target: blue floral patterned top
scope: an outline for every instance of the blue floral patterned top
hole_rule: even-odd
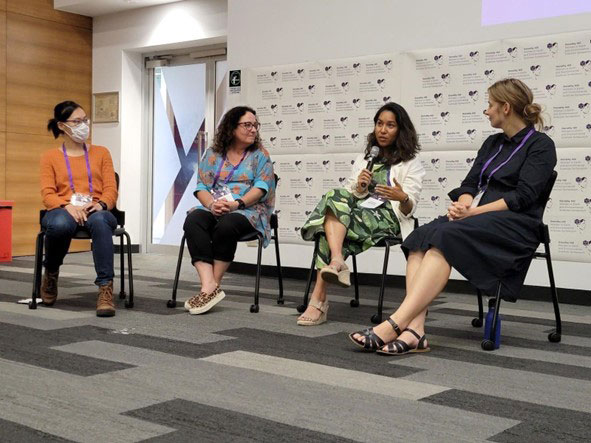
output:
[[[267,150],[262,147],[253,151],[248,151],[242,162],[234,172],[227,184],[234,199],[240,198],[246,194],[251,188],[256,187],[266,191],[265,195],[255,204],[242,210],[233,211],[244,215],[255,229],[264,235],[264,246],[268,246],[271,236],[270,218],[274,210],[275,194],[275,183],[273,165]],[[223,160],[222,156],[216,153],[210,148],[205,151],[199,163],[196,192],[203,190],[211,192],[215,177],[218,169]],[[221,170],[219,181],[223,182],[235,167],[227,160]],[[197,208],[203,210],[209,210],[201,206]]]

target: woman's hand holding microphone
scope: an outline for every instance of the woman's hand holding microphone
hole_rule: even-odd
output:
[[[360,194],[367,191],[372,178],[372,173],[367,169],[363,169],[359,175],[358,178],[357,186],[357,190]]]

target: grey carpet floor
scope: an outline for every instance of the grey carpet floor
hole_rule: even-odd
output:
[[[31,310],[15,301],[31,296],[33,258],[20,258],[0,267],[0,441],[22,442],[53,441],[101,442],[263,441],[268,442],[317,441],[322,442],[451,441],[539,442],[591,440],[591,307],[562,305],[563,335],[561,344],[548,343],[546,336],[554,328],[551,303],[527,301],[503,305],[502,347],[493,353],[481,351],[482,330],[470,326],[477,309],[475,297],[444,292],[431,307],[427,327],[432,352],[388,358],[358,351],[345,335],[368,325],[376,309],[378,287],[361,286],[361,306],[350,308],[353,289],[331,289],[329,322],[319,327],[298,327],[296,307],[301,301],[305,281],[285,280],[285,305],[276,305],[277,280],[263,278],[259,313],[249,313],[255,277],[229,273],[223,284],[227,297],[207,315],[189,316],[180,305],[175,310],[165,307],[171,292],[176,257],[156,254],[134,255],[135,308],[126,310],[119,299],[117,316],[103,320],[95,316],[94,270],[90,253],[69,254],[61,271],[58,301],[54,307]],[[179,302],[197,292],[197,277],[186,261],[179,287]],[[388,313],[399,304],[404,294],[400,289],[388,288],[385,302]]]

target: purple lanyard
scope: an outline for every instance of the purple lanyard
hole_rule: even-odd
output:
[[[487,186],[494,173],[498,171],[502,167],[509,162],[514,155],[521,149],[533,133],[536,131],[532,128],[526,135],[522,141],[515,149],[505,161],[492,170],[488,177],[487,182]],[[503,148],[504,144],[501,144],[498,150],[484,165],[481,171],[479,179],[478,188],[479,192],[482,188],[482,180],[483,174],[490,164],[493,161]]]
[[[246,149],[243,154],[241,159],[237,165],[236,164],[223,182],[225,184],[227,184],[241,164],[245,158],[247,153]],[[215,188],[221,174],[222,169],[226,161],[226,155],[224,155],[222,159],[222,161],[216,173],[212,186],[212,188]]]
[[[75,189],[73,179],[70,162],[66,151],[65,144],[62,145],[63,154],[66,164],[69,180],[70,186],[73,193],[75,193]],[[89,184],[89,190],[91,195],[93,194],[93,190],[92,175],[89,161],[89,157],[88,150],[85,143],[83,145],[84,153],[86,162],[87,172]]]

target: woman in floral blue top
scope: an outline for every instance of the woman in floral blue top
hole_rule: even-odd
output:
[[[195,195],[202,205],[188,215],[184,225],[184,229],[192,263],[198,272],[201,283],[201,292],[185,302],[185,307],[192,315],[206,312],[226,296],[219,286],[223,276],[233,260],[239,237],[257,231],[264,235],[264,246],[270,241],[270,217],[274,209],[275,185],[273,167],[268,151],[262,147],[258,133],[259,125],[255,111],[249,107],[239,106],[228,111],[219,124],[213,147],[207,150],[200,161]]]

